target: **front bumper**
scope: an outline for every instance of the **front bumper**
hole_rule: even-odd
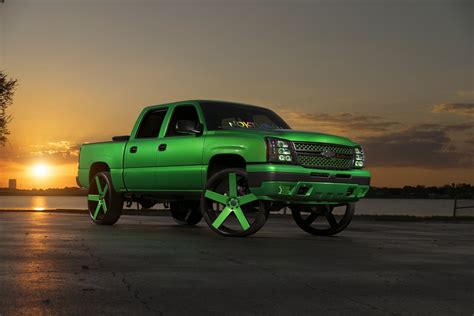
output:
[[[256,164],[247,166],[248,178],[250,189],[259,199],[291,203],[327,203],[354,202],[365,196],[369,190],[371,174],[368,170],[359,169],[349,170],[337,170],[315,169],[305,168],[300,166],[271,164]]]

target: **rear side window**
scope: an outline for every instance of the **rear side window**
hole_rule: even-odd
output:
[[[195,107],[191,105],[186,105],[182,106],[175,107],[172,117],[168,126],[168,129],[166,135],[167,137],[172,136],[186,136],[185,134],[181,134],[176,132],[176,123],[180,120],[188,120],[192,121],[196,123],[199,123],[199,117]]]
[[[144,117],[140,125],[136,138],[157,138],[167,112],[167,109],[159,109],[157,110],[153,110],[148,112]]]

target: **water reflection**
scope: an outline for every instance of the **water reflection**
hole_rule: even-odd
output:
[[[32,199],[32,206],[33,210],[38,211],[43,211],[45,210],[47,206],[47,202],[45,197],[43,196],[34,196]]]
[[[57,293],[62,281],[61,276],[57,273],[59,261],[56,252],[58,250],[53,237],[52,239],[51,223],[47,222],[49,217],[46,213],[42,212],[29,213],[25,220],[26,225],[22,226],[21,237],[17,239],[18,245],[16,251],[17,260],[14,266],[12,274],[14,282],[14,292],[19,294],[17,307],[16,314],[33,315],[42,315],[49,314],[44,302]],[[34,202],[35,209],[41,209],[44,205],[44,199],[32,199]]]

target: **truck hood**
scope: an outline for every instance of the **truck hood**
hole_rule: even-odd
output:
[[[347,138],[328,134],[313,132],[290,130],[289,129],[275,130],[243,129],[245,128],[240,129],[236,129],[220,130],[220,132],[229,132],[233,134],[242,135],[242,134],[251,135],[258,135],[264,137],[275,137],[285,139],[292,141],[310,142],[314,142],[334,144],[349,146],[358,146],[358,144],[354,142]]]

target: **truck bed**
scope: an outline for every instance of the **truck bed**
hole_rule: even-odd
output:
[[[85,144],[81,146],[79,162],[79,177],[78,182],[83,187],[88,188],[89,184],[89,171],[94,163],[106,163],[110,168],[110,172],[115,176],[121,175],[123,171],[123,162],[124,152],[127,142],[125,139],[120,141],[114,141],[95,143]]]

